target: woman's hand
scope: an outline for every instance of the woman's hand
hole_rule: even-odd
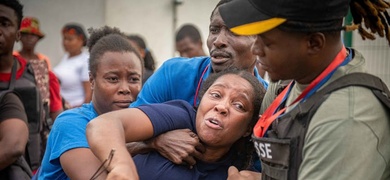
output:
[[[180,130],[175,130],[167,132],[158,136],[150,142],[155,150],[156,150],[163,156],[171,161],[176,164],[180,164],[187,163],[191,168],[196,162],[195,157],[201,157],[203,152],[204,152],[204,148],[202,144],[201,144],[197,135],[189,129],[178,129]]]

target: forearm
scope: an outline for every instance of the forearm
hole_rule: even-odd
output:
[[[129,142],[131,143],[126,143],[126,146],[129,153],[133,156],[138,154],[142,154],[147,153],[153,150],[153,149],[149,143],[145,142]]]
[[[148,117],[141,110],[134,108],[129,108],[107,113],[101,115],[88,123],[86,131],[88,142],[92,151],[99,160],[103,162],[107,159],[107,163],[104,164],[109,173],[106,179],[124,177],[129,177],[138,178],[135,166],[130,154],[127,150],[125,142],[131,142],[142,141],[151,138],[153,134],[153,127]],[[110,153],[113,148],[115,151],[111,156]]]
[[[90,122],[87,127],[87,136],[88,142],[93,153],[97,156],[100,161],[104,162],[104,166],[108,173],[107,179],[114,179],[118,177],[132,177],[136,179],[138,178],[135,166],[130,154],[127,150],[125,143],[124,130],[120,121],[116,121],[112,119],[105,119],[103,114],[101,119],[98,118]]]
[[[0,170],[1,170],[7,167],[17,160],[17,158],[18,158],[23,155],[24,151],[24,149],[22,148],[14,148],[1,141],[0,142]]]
[[[17,160],[17,158],[18,158],[24,154],[26,146],[28,139],[28,129],[27,124],[19,119],[10,119],[5,121],[4,120],[1,124],[0,129],[0,170],[8,166]]]
[[[92,153],[90,149],[86,148],[73,148],[63,153],[60,157],[60,162],[63,170],[70,179],[75,180],[81,180],[90,179],[94,177],[98,180],[102,179],[102,180],[106,178],[107,174],[104,168],[100,168],[102,162]]]
[[[110,153],[111,149],[115,149],[115,156],[113,160],[122,155],[129,156],[125,144],[124,131],[121,122],[113,119],[108,118],[107,119],[105,113],[89,123],[86,129],[86,133],[89,145],[92,152],[97,156],[99,160],[103,162],[107,158]]]

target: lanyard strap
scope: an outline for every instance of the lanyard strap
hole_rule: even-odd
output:
[[[268,128],[272,123],[276,119],[285,111],[287,107],[294,105],[296,103],[306,99],[319,89],[322,85],[326,83],[337,69],[339,67],[346,64],[351,60],[351,56],[347,56],[346,49],[347,48],[343,47],[328,67],[318,76],[317,76],[291,104],[278,111],[276,110],[280,108],[280,106],[287,98],[293,85],[294,81],[289,84],[276,98],[271,104],[265,111],[256,124],[254,128],[254,135],[257,137],[263,137]]]
[[[198,83],[198,86],[197,86],[194,98],[193,107],[196,107],[197,105],[197,99],[198,95],[203,79],[204,76],[210,65],[211,64],[207,65],[203,71]]]
[[[15,57],[14,59],[14,62],[12,68],[11,74],[11,78],[9,82],[9,86],[8,89],[10,90],[14,90],[15,86],[16,77],[17,71],[17,65],[18,61]]]

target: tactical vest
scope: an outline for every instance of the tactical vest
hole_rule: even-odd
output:
[[[30,64],[27,65],[23,73],[22,77],[16,80],[16,69],[18,61],[15,58],[14,65],[12,69],[11,78],[10,82],[0,82],[0,91],[7,90],[7,89],[15,91],[20,97],[23,103],[27,116],[28,120],[29,132],[29,138],[26,150],[25,157],[31,168],[33,170],[37,169],[40,165],[42,154],[42,138],[40,134],[42,130],[45,116],[43,104],[40,92],[37,85],[32,67]]]
[[[252,136],[257,153],[261,159],[262,171],[262,180],[268,180],[272,179],[283,180],[294,180],[298,178],[298,171],[302,161],[302,152],[306,133],[311,119],[319,107],[329,96],[331,92],[350,86],[361,86],[371,89],[373,93],[390,112],[390,93],[387,87],[380,78],[364,73],[351,73],[336,80],[314,94],[305,101],[300,103],[293,109],[274,121],[271,125],[271,129],[267,131],[267,137],[259,138]]]

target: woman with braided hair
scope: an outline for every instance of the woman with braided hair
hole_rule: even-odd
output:
[[[254,128],[252,139],[261,161],[262,174],[246,171],[239,171],[232,166],[229,170],[229,179],[305,179],[325,180],[330,179],[390,179],[390,123],[389,92],[385,84],[381,83],[380,79],[366,73],[365,60],[361,53],[354,49],[345,47],[341,38],[341,30],[358,30],[363,39],[375,39],[376,35],[384,37],[390,42],[389,33],[389,3],[383,0],[241,0],[235,0],[219,7],[220,13],[228,28],[237,35],[256,35],[256,40],[251,51],[257,55],[262,66],[268,73],[271,83],[267,91],[260,111],[261,117]],[[294,80],[276,97],[275,92],[279,80]],[[354,21],[351,25],[343,26],[343,20],[350,8]],[[371,85],[379,89],[378,93],[366,84],[377,82],[381,86]],[[387,97],[380,93],[387,93]]]

